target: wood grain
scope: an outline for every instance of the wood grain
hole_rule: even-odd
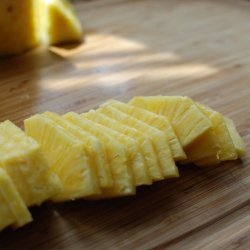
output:
[[[45,204],[38,208],[33,208],[34,222],[14,232],[10,229],[0,233],[0,249],[170,249],[250,249],[250,214],[249,204],[250,176],[249,172],[250,166],[249,150],[250,146],[250,24],[250,3],[246,1],[180,0],[133,1],[125,0],[109,0],[105,1],[76,1],[76,7],[87,34],[85,44],[80,46],[52,47],[48,51],[43,48],[38,48],[21,56],[0,61],[0,120],[10,119],[22,127],[22,120],[33,114],[47,110],[63,113],[73,110],[82,112],[95,107],[110,97],[125,101],[136,95],[187,95],[218,110],[234,120],[247,145],[247,155],[240,161],[226,163],[218,167],[202,169],[191,165],[180,168],[182,178],[157,183],[150,187],[140,187],[137,196],[113,200],[97,202],[78,201],[62,204]]]

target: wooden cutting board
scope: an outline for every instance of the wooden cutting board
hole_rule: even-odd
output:
[[[39,48],[18,57],[0,61],[0,120],[10,119],[21,126],[24,119],[38,112],[48,110],[64,113],[72,110],[82,112],[96,107],[109,98],[116,98],[125,102],[135,95],[187,95],[221,112],[234,120],[247,145],[248,151],[244,159],[214,167],[203,169],[191,165],[180,167],[181,178],[157,183],[150,187],[139,188],[137,196],[107,201],[91,202],[81,200],[62,204],[45,204],[38,208],[32,208],[34,222],[16,231],[8,230],[0,233],[0,250],[16,249],[153,249],[250,249],[250,209],[249,204],[250,192],[250,160],[249,155],[250,129],[250,2],[242,0],[234,1],[193,0],[183,1],[179,0],[135,1],[124,0],[118,1],[76,1],[76,7],[87,33],[85,45],[45,49]]]

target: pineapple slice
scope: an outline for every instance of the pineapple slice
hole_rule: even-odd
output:
[[[133,98],[130,102],[131,105],[143,108],[167,117],[171,123],[187,155],[188,160],[182,162],[193,162],[209,157],[217,157],[219,149],[219,145],[215,135],[211,121],[202,113],[196,105],[191,99],[187,97],[177,96],[157,96],[153,97],[137,97]]]
[[[153,96],[151,97],[135,97],[128,103],[134,106],[140,107],[156,113],[167,117],[171,123],[183,147],[185,148],[190,145],[198,138],[213,126],[210,121],[196,106],[191,99],[187,97],[177,96]]]
[[[34,4],[34,0],[24,0],[20,1],[14,0],[1,0],[0,3],[0,56],[2,56],[18,54],[37,45],[38,43],[38,35],[36,31],[36,22],[35,17],[33,14]]]
[[[118,142],[110,136],[105,133],[89,120],[75,113],[71,112],[64,115],[64,118],[76,125],[83,130],[87,131],[92,134],[96,136],[100,140],[101,140],[106,147],[106,150],[108,159],[112,173],[113,177],[114,185],[112,188],[103,189],[103,193],[99,196],[95,196],[95,198],[109,198],[129,195],[133,195],[136,191],[132,175],[128,166],[127,165],[127,161],[126,152],[124,146]]]
[[[100,193],[100,189],[98,179],[93,169],[90,165],[89,158],[84,147],[84,145],[81,140],[67,132],[64,128],[56,124],[54,121],[43,115],[35,115],[25,121],[25,129],[28,136],[30,136],[39,142],[43,151],[48,157],[52,170],[58,175],[62,182],[63,186],[63,190],[51,199],[55,201],[61,201],[85,197]]]
[[[214,163],[213,161],[213,157],[202,160],[203,164],[207,164],[211,165],[218,164],[220,161],[233,160],[237,159],[237,153],[230,135],[225,122],[224,118],[220,113],[213,110],[200,104],[197,104],[198,108],[211,120],[216,137],[220,146],[220,149],[218,153],[218,159],[214,158]]]
[[[144,184],[148,185],[152,184],[152,180],[160,180],[163,178],[162,175],[159,175],[157,170],[156,172],[155,169],[158,169],[158,164],[157,159],[155,155],[151,140],[145,134],[120,122],[114,119],[113,119],[106,115],[101,113],[97,110],[97,111],[92,110],[85,114],[87,118],[92,120],[107,127],[111,128],[116,131],[120,132],[136,140],[140,148],[141,153],[144,159],[144,169],[141,169],[140,173],[137,174],[141,174],[140,178],[144,180]]]
[[[59,192],[61,188],[61,184],[57,176],[50,171],[47,159],[45,157],[42,153],[39,144],[31,138],[27,137],[24,132],[9,121],[6,121],[0,124],[0,164],[2,169],[6,170],[12,180],[15,184],[19,193],[27,206],[37,205]]]
[[[99,108],[99,112],[103,113],[125,124],[138,130],[148,134],[148,135],[152,141],[157,157],[159,164],[159,169],[155,169],[165,178],[178,177],[179,175],[178,169],[176,166],[171,153],[165,134],[161,131],[152,127],[145,123],[127,114],[122,112],[117,109],[110,106],[106,106]]]
[[[52,45],[70,42],[77,42],[82,41],[82,29],[80,21],[77,17],[72,5],[68,0],[38,0],[37,3],[38,4],[36,10],[38,10],[39,22],[39,26],[41,38],[42,42],[46,44]]]
[[[146,184],[145,183],[145,178],[147,181],[144,163],[144,160],[140,152],[139,147],[139,146],[136,140],[122,133],[116,131],[110,128],[104,126],[95,122],[95,119],[91,119],[91,114],[89,117],[89,114],[91,111],[87,113],[81,115],[93,122],[93,126],[101,130],[106,134],[112,137],[122,144],[125,148],[127,152],[128,160],[128,166],[131,166],[135,184],[137,186]]]
[[[74,136],[78,138],[84,143],[86,151],[90,158],[90,165],[94,167],[95,172],[96,176],[98,176],[101,189],[102,188],[110,187],[114,184],[113,183],[111,172],[107,163],[103,144],[100,141],[100,140],[91,134],[85,131],[81,130],[76,126],[69,122],[64,118],[57,114],[50,112],[45,112],[44,115],[51,119],[60,126],[62,127]]]
[[[165,134],[169,144],[173,157],[176,161],[183,160],[187,158],[185,153],[172,127],[172,126],[166,117],[158,115],[152,112],[147,111],[147,110],[135,107],[115,100],[111,100],[104,104],[105,105],[109,105],[116,108],[125,113],[132,116],[137,119],[142,121],[153,127],[157,128],[157,129],[162,131]]]
[[[239,157],[242,157],[246,152],[246,146],[244,142],[240,136],[235,126],[233,121],[230,119],[226,117],[224,117],[226,124],[227,127],[232,140],[236,150]]]
[[[0,231],[6,227],[10,225],[12,225],[15,227],[20,227],[32,221],[32,218],[24,202],[18,192],[10,177],[8,175],[6,171],[1,168],[0,169],[0,223]]]

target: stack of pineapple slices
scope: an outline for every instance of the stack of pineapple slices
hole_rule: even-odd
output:
[[[127,104],[113,100],[107,102],[99,108],[80,115],[72,112],[68,113],[63,116],[50,112],[35,115],[25,121],[25,134],[8,121],[0,124],[0,153],[0,198],[2,206],[0,212],[1,221],[0,230],[8,225],[20,226],[30,221],[31,217],[26,207],[37,204],[49,199],[56,202],[80,198],[93,199],[102,199],[132,195],[136,193],[136,187],[142,185],[150,185],[156,181],[180,176],[175,162],[186,163],[192,162],[200,166],[215,165],[223,161],[236,159],[244,154],[245,146],[232,121],[214,110],[197,103],[187,97],[179,97],[157,96],[155,97],[135,97]]]

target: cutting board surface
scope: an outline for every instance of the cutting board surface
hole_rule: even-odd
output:
[[[0,60],[0,121],[10,119],[22,128],[24,119],[36,113],[48,110],[64,113],[71,111],[83,112],[96,107],[107,99],[114,98],[125,101],[136,95],[187,95],[221,112],[234,120],[247,145],[247,154],[243,159],[218,166],[202,169],[191,165],[180,167],[181,178],[157,183],[150,187],[140,187],[137,196],[107,201],[91,202],[81,200],[62,204],[45,204],[38,208],[31,208],[34,218],[34,222],[16,231],[6,230],[0,234],[0,249],[124,249],[250,249],[250,214],[249,210],[250,186],[250,160],[249,156],[250,136],[250,2],[242,0],[226,0],[222,1],[204,0],[162,0],[151,1],[108,0],[104,1],[75,1],[76,8],[87,34],[85,42],[82,46],[53,47],[48,50],[38,48],[18,57]]]

